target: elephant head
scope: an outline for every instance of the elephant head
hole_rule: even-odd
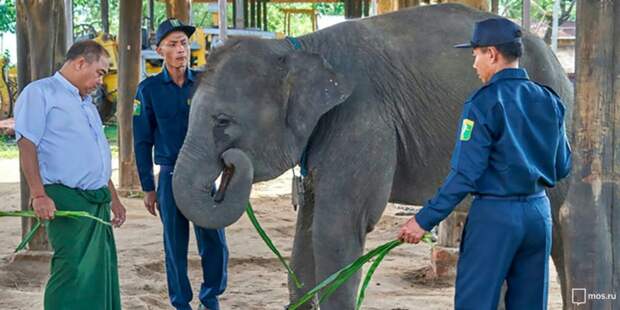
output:
[[[249,199],[252,183],[272,179],[280,175],[298,162],[312,132],[322,115],[348,98],[352,92],[352,86],[325,61],[321,56],[284,47],[282,41],[251,39],[241,39],[229,42],[210,55],[207,67],[193,98],[190,114],[188,132],[177,161],[173,178],[174,197],[180,211],[198,226],[209,228],[221,228],[236,222],[244,211]],[[218,192],[212,196],[215,180],[222,175]]]

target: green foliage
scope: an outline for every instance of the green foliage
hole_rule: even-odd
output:
[[[292,8],[301,9],[315,9],[318,14],[323,16],[328,15],[344,15],[344,3],[316,3],[312,4],[308,3],[267,3],[268,17],[268,31],[286,33],[284,26],[285,21],[284,20],[285,15],[282,9]],[[293,15],[291,19],[291,36],[300,36],[312,32],[312,23],[310,15]]]
[[[533,21],[540,20],[551,21],[552,16],[554,0],[536,0],[531,2],[531,17]],[[508,18],[517,19],[521,20],[522,14],[522,8],[523,0],[499,0],[499,14]],[[567,16],[566,20],[575,20],[575,7],[570,5],[576,0],[560,0],[561,14],[566,14]]]
[[[105,135],[111,150],[113,156],[118,156],[118,149],[119,151],[118,142],[118,131],[117,124],[105,124],[104,127],[104,133]]]
[[[0,135],[0,158],[5,159],[13,159],[18,157],[19,153],[17,145],[14,140],[11,139],[7,136]]]
[[[336,3],[316,3],[312,4],[312,7],[316,10],[319,15],[331,15],[344,16],[345,9],[344,8],[344,3],[340,2]]]
[[[15,3],[11,0],[2,0],[0,3],[0,33],[8,32],[15,33],[16,14]]]

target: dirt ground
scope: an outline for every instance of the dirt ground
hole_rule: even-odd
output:
[[[169,309],[163,260],[162,229],[159,219],[148,214],[144,209],[139,199],[123,199],[128,211],[128,222],[115,232],[118,252],[123,309]],[[220,299],[223,309],[283,309],[288,302],[288,295],[285,271],[257,234],[247,217],[243,216],[241,220],[226,230],[230,254],[228,287]],[[452,281],[434,281],[425,279],[423,275],[430,262],[430,247],[426,245],[404,245],[391,252],[377,271],[368,289],[363,309],[390,310],[421,309],[452,309],[454,288]],[[42,296],[49,269],[49,257],[37,253],[14,256],[12,252],[20,241],[20,220],[13,218],[1,218],[0,224],[0,309],[42,309]],[[288,257],[291,252],[296,215],[290,204],[290,175],[285,175],[275,180],[254,185],[252,201],[257,217],[278,248]],[[19,177],[17,160],[0,160],[0,210],[17,210],[19,206]],[[366,249],[371,249],[394,238],[398,226],[406,220],[406,216],[396,216],[397,212],[402,211],[402,206],[390,205],[374,231],[368,235]],[[192,238],[189,258],[190,276],[196,296],[200,283],[200,266],[195,244]],[[550,294],[550,309],[561,309],[561,297],[556,275],[552,266]]]

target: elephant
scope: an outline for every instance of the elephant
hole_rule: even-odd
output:
[[[468,41],[475,22],[495,15],[457,4],[444,4],[413,8],[358,20],[347,21],[295,39],[268,39],[238,38],[229,40],[209,55],[204,74],[192,100],[188,132],[176,163],[173,179],[174,196],[180,211],[198,226],[210,228],[226,227],[237,221],[246,208],[253,183],[274,179],[301,162],[307,170],[305,202],[298,211],[291,266],[304,284],[301,290],[289,284],[291,303],[321,281],[363,254],[365,238],[380,218],[388,202],[419,205],[432,196],[449,170],[449,160],[455,141],[462,105],[473,91],[482,86],[473,69],[471,51],[453,48],[454,44]],[[524,55],[520,63],[535,81],[552,87],[561,97],[570,110],[573,100],[573,89],[558,60],[542,40],[529,33],[523,33]],[[358,273],[321,304],[321,309],[332,310],[354,309],[356,294],[361,277]],[[566,189],[552,190],[555,219]],[[561,267],[561,244],[555,243],[556,264]],[[213,195],[214,181],[222,176],[218,192]],[[310,302],[306,308],[317,307]]]

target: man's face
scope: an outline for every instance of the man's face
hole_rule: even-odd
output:
[[[157,48],[158,54],[162,56],[167,64],[175,68],[179,68],[186,67],[188,63],[189,51],[189,40],[187,36],[184,32],[179,31],[173,32],[168,35],[162,40]]]
[[[103,84],[103,77],[107,74],[109,66],[109,59],[105,56],[100,56],[98,60],[95,60],[89,63],[85,58],[78,59],[79,85],[77,85],[81,96],[85,96],[95,91],[99,86]]]
[[[483,83],[487,83],[491,78],[495,72],[493,65],[495,62],[496,55],[495,57],[492,47],[486,48],[479,48],[474,48],[472,53],[474,57],[474,61],[473,66],[475,69],[479,78]]]

